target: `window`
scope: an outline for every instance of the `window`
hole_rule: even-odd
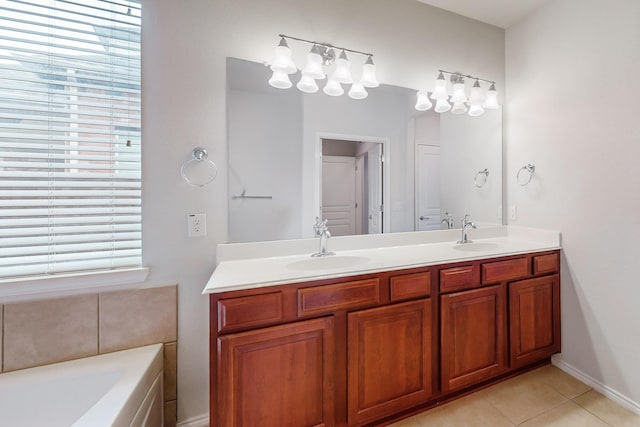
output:
[[[139,266],[141,262],[141,123],[140,48],[141,5],[139,0],[36,0],[18,1],[0,0],[0,278],[27,276]]]

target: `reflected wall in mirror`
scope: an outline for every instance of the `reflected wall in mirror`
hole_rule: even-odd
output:
[[[386,85],[369,90],[368,99],[356,100],[346,97],[330,97],[320,91],[314,94],[303,93],[295,89],[281,90],[268,85],[270,70],[262,64],[229,58],[227,64],[227,97],[229,188],[229,242],[239,242],[307,238],[313,237],[313,226],[316,215],[329,219],[330,230],[336,235],[447,229],[446,217],[451,215],[453,228],[459,227],[461,219],[467,212],[478,226],[502,224],[502,110],[489,110],[481,117],[415,111],[416,90]],[[354,165],[350,173],[340,162]],[[488,175],[478,173],[487,169]]]

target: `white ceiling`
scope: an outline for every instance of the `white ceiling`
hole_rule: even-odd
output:
[[[419,1],[458,14],[493,25],[504,28],[511,26],[549,0],[417,0]]]

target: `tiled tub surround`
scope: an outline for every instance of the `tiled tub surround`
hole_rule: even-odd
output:
[[[107,353],[158,343],[164,343],[164,376],[163,381],[165,421],[165,426],[175,426],[177,401],[176,373],[177,367],[177,285],[164,287],[127,290],[23,302],[9,303],[0,306],[0,367],[2,372],[6,372]]]

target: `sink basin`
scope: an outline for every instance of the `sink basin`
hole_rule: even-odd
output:
[[[324,270],[344,268],[355,266],[370,261],[370,258],[355,256],[326,256],[328,257],[311,258],[299,261],[297,261],[287,265],[287,268],[294,270]]]
[[[500,245],[495,243],[479,242],[472,242],[474,243],[460,244],[456,244],[452,249],[465,252],[478,252],[496,250],[500,248]]]

